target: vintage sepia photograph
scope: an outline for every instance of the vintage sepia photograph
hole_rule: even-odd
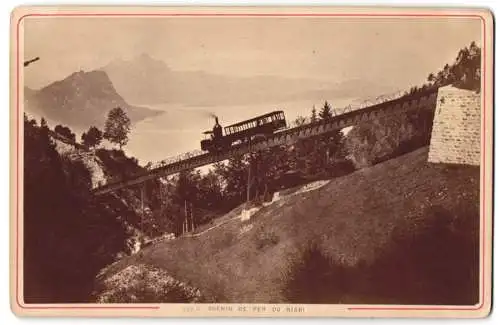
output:
[[[12,17],[11,187],[12,191],[11,243],[12,248],[11,291],[13,310],[19,314],[45,314],[183,316],[412,316],[480,317],[488,315],[491,303],[492,50],[493,17],[487,10],[391,8],[277,8],[73,7],[18,7]]]

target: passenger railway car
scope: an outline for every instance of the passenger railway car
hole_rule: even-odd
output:
[[[204,135],[210,135],[210,138],[201,141],[201,149],[205,151],[214,152],[223,151],[229,148],[236,142],[247,142],[257,137],[266,137],[281,129],[286,128],[286,123],[285,116],[283,111],[273,111],[273,112],[225,127],[223,132],[217,117],[215,117],[215,125],[212,131],[205,131]]]

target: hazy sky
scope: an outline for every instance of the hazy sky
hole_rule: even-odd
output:
[[[479,42],[481,35],[480,20],[469,18],[430,19],[412,18],[365,18],[361,19],[345,18],[175,18],[58,18],[30,17],[25,20],[25,59],[40,56],[40,61],[26,69],[26,85],[33,88],[39,88],[79,70],[93,70],[105,65],[112,60],[120,58],[126,59],[144,53],[165,61],[173,70],[201,70],[214,73],[238,76],[271,75],[303,78],[304,77],[339,81],[359,78],[384,83],[402,88],[423,82],[429,72],[435,71],[454,59],[459,48],[468,45],[472,40]]]

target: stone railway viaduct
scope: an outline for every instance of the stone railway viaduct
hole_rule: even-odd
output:
[[[433,126],[429,156],[429,162],[461,163],[478,165],[480,154],[480,128],[481,124],[480,95],[470,91],[453,88],[451,85],[437,89],[431,89],[408,95],[363,108],[349,111],[335,116],[329,120],[316,122],[285,130],[265,139],[248,144],[244,144],[232,147],[229,151],[218,154],[202,153],[182,159],[176,160],[164,165],[116,182],[112,182],[94,189],[94,195],[103,195],[127,187],[140,184],[150,180],[174,174],[184,170],[199,167],[228,159],[233,155],[262,150],[275,146],[288,145],[303,139],[333,132],[359,123],[369,121],[384,116],[411,111],[430,110],[435,112]]]

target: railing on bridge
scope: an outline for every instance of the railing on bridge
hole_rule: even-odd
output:
[[[398,91],[393,93],[381,95],[376,97],[373,99],[368,99],[363,101],[357,105],[350,104],[342,108],[338,108],[333,110],[334,116],[342,115],[350,112],[369,107],[380,104],[397,99],[401,97],[407,93],[404,91]],[[158,162],[153,163],[147,167],[148,170],[153,170],[159,168],[194,157],[200,156],[207,153],[201,150],[194,150],[189,152],[188,152],[167,158]],[[290,127],[287,127],[286,130],[291,129]]]
[[[357,123],[375,118],[381,115],[392,114],[396,111],[401,112],[410,110],[430,107],[434,110],[437,94],[437,89],[429,89],[415,94],[400,93],[378,97],[373,101],[365,101],[367,106],[359,105],[361,107],[347,106],[342,114],[339,114],[328,120],[322,120],[292,128],[276,133],[269,138],[254,143],[235,146],[226,152],[217,154],[212,154],[197,150],[166,159],[156,164],[144,173],[139,175],[134,175],[124,180],[99,187],[93,190],[96,195],[108,193],[118,189],[142,183],[148,180],[177,173],[183,170],[199,167],[227,159],[234,155],[253,151],[257,151],[279,145],[290,144],[302,139],[328,133]]]
[[[147,169],[149,170],[153,170],[159,168],[165,167],[165,166],[185,160],[205,154],[207,152],[205,152],[201,150],[195,150],[188,152],[184,153],[171,157],[165,159],[155,163],[151,164]]]

